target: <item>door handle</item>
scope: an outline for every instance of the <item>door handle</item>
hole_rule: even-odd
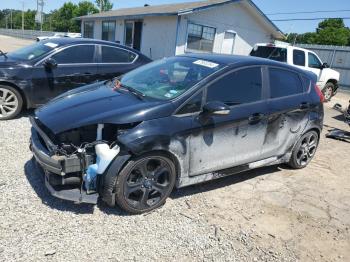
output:
[[[307,102],[302,102],[299,107],[301,108],[299,109],[308,109],[310,106],[311,105]]]
[[[265,115],[261,113],[254,113],[256,114],[252,114],[248,119],[249,123],[255,123],[260,121]]]

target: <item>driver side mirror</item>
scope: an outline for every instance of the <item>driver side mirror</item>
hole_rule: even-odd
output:
[[[224,103],[223,102],[215,101],[214,101],[206,103],[203,107],[203,111],[202,114],[209,115],[219,115],[217,116],[224,115],[228,115],[230,112],[230,107]]]
[[[49,69],[53,69],[57,67],[57,63],[55,59],[51,58],[49,58],[45,60],[43,64],[45,68]]]
[[[321,67],[321,69],[325,68],[329,68],[329,65],[327,63],[323,63]]]

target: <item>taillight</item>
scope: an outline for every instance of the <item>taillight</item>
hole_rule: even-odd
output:
[[[319,87],[315,84],[314,87],[316,92],[320,99],[321,104],[322,103],[325,102],[325,98],[322,92]]]

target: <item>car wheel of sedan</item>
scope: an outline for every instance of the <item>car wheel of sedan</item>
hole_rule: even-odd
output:
[[[174,186],[176,177],[175,165],[169,158],[162,154],[147,154],[149,155],[142,156],[128,162],[117,178],[115,190],[116,194],[116,202],[121,208],[131,213],[141,213],[148,212],[159,207],[165,203],[166,199],[170,194]]]
[[[18,115],[20,112],[22,108],[23,102],[22,98],[19,92],[14,88],[7,86],[0,86],[0,120],[6,120],[11,119]]]
[[[327,83],[322,91],[324,95],[324,97],[326,101],[330,101],[333,95],[334,89],[335,88],[333,83],[329,82],[330,83]]]
[[[300,169],[306,167],[310,162],[314,156],[316,152],[318,146],[319,138],[318,133],[314,131],[309,131],[302,136],[294,147],[291,158],[289,162],[289,166],[296,169]]]

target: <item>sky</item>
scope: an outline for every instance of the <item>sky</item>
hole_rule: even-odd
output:
[[[346,17],[350,18],[350,0],[271,0],[252,0],[271,20],[276,19],[305,18],[339,17]],[[301,33],[314,31],[321,19],[315,21],[274,21],[275,24],[286,34],[293,32]],[[120,8],[142,6],[146,3],[152,5],[171,3],[188,2],[197,1],[195,0],[110,0],[114,5],[113,9]],[[36,0],[0,0],[0,9],[8,8],[17,9],[22,9],[22,2],[24,2],[25,9],[36,9]],[[44,12],[48,12],[62,6],[64,2],[69,2],[62,0],[45,0]],[[327,12],[300,14],[289,14],[271,15],[276,13],[307,12],[311,12],[314,11],[329,11]],[[346,26],[350,27],[350,19],[344,20]],[[71,2],[77,3],[82,0],[71,0]]]

